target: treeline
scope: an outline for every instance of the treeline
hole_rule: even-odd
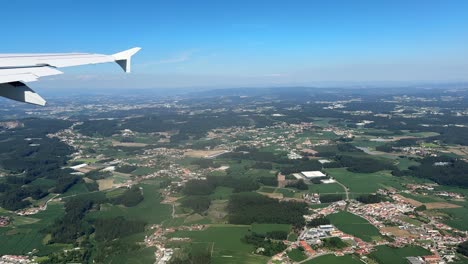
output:
[[[336,237],[332,237],[330,238],[326,238],[322,240],[324,248],[325,247],[331,249],[341,249],[349,246],[347,243],[343,242],[340,238]]]
[[[24,199],[28,197],[31,197],[36,200],[40,199],[48,195],[48,192],[37,186],[26,186],[22,187],[14,185],[4,185],[5,188],[8,188],[8,190],[0,196],[0,206],[8,210],[15,211],[27,207],[31,205],[30,201]]]
[[[271,256],[275,255],[280,252],[284,251],[287,247],[283,242],[279,241],[273,241],[265,235],[254,233],[250,234],[245,235],[243,240],[245,243],[252,244],[257,248],[256,253],[271,257]]]
[[[457,247],[457,252],[467,257],[468,257],[468,241],[464,241],[466,242],[460,243]]]
[[[301,179],[293,183],[291,183],[285,186],[288,187],[295,188],[301,190],[306,190],[308,189],[308,185],[304,182],[305,181]]]
[[[125,190],[124,193],[117,197],[110,200],[111,204],[119,204],[123,205],[127,207],[132,207],[137,205],[142,201],[143,201],[144,197],[142,194],[142,192],[138,186],[133,186],[130,188]]]
[[[97,219],[94,223],[95,229],[95,239],[98,241],[110,241],[117,238],[121,238],[133,234],[143,232],[145,228],[146,223],[138,220],[128,220],[121,216],[113,218],[101,218]]]
[[[197,213],[201,213],[205,211],[210,207],[211,203],[211,201],[210,197],[206,196],[187,196],[182,200],[181,205],[184,207],[192,209],[193,211]]]
[[[183,189],[183,193],[187,195],[208,195],[213,193],[216,187],[221,186],[233,188],[235,192],[243,192],[257,190],[259,186],[258,182],[251,178],[243,176],[239,177],[234,177],[229,175],[227,176],[208,176],[206,180],[191,180],[186,183]]]
[[[320,202],[323,203],[330,203],[339,201],[344,200],[343,197],[343,195],[339,194],[322,194],[324,195],[320,195]]]
[[[385,197],[379,194],[365,194],[357,197],[356,200],[362,203],[366,204],[379,203],[383,201]]]
[[[442,156],[440,157],[426,157],[420,160],[418,160],[421,164],[418,166],[413,166],[409,167],[409,170],[402,171],[396,170],[393,171],[393,175],[397,176],[404,175],[409,175],[421,178],[429,179],[439,184],[444,185],[448,185],[462,187],[468,187],[468,163],[460,159],[451,158],[451,157]],[[441,163],[444,165],[436,165]]]
[[[296,227],[300,227],[304,226],[305,222],[303,215],[307,213],[308,209],[306,204],[301,202],[281,202],[276,199],[271,198],[252,192],[250,193],[241,193],[232,195],[229,201],[227,208],[229,213],[228,218],[230,223],[235,224],[269,223],[291,224]]]
[[[417,145],[418,141],[420,141],[420,139],[416,139],[410,138],[408,139],[401,139],[397,141],[389,143],[384,144],[376,147],[377,152],[378,151],[387,152],[393,152],[394,150],[394,148],[400,148],[413,146]]]
[[[344,155],[339,155],[335,157],[336,162],[325,164],[324,163],[324,167],[330,168],[343,167],[347,167],[347,171],[358,173],[371,173],[383,170],[393,170],[396,168],[391,161],[363,156],[359,157]]]
[[[310,227],[316,227],[322,225],[329,225],[331,223],[329,219],[324,217],[320,217],[311,220],[307,222],[307,226]]]

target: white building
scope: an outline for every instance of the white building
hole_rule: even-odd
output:
[[[302,176],[308,179],[317,178],[326,177],[326,175],[320,171],[305,171],[301,172]]]

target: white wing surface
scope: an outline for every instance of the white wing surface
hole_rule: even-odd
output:
[[[36,81],[41,77],[62,74],[57,68],[76,66],[82,65],[115,62],[126,72],[130,72],[131,66],[131,57],[141,49],[139,48],[133,48],[128,50],[111,55],[81,53],[31,54],[0,54],[0,96],[19,101],[39,105],[45,105],[46,101],[31,89],[24,83]]]

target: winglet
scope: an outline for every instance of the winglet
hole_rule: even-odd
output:
[[[138,52],[141,48],[137,47],[117,53],[112,55],[112,56],[117,64],[126,72],[129,73],[131,70],[131,57]]]

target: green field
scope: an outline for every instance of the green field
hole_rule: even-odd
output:
[[[372,225],[365,219],[348,212],[341,212],[329,215],[327,217],[331,222],[334,225],[340,230],[345,233],[353,235],[365,241],[370,242],[377,239],[377,240],[381,238],[381,236],[377,228]]]
[[[393,176],[387,171],[383,171],[372,173],[355,173],[347,171],[345,168],[334,168],[332,169],[324,169],[327,173],[349,188],[350,192],[357,193],[375,193],[378,189],[382,189],[390,187],[400,190],[404,188],[401,186],[402,179]]]
[[[281,188],[277,188],[275,192],[275,193],[279,193],[283,194],[283,198],[284,197],[290,198],[295,197],[296,194],[299,194],[299,192],[297,192],[291,189]]]
[[[407,193],[400,193],[402,196],[418,201],[422,203],[439,202],[446,202],[446,200],[442,198],[436,196],[426,195],[417,194]]]
[[[278,231],[284,231],[288,233],[289,233],[291,229],[291,225],[287,224],[252,224],[251,227],[251,231],[260,234],[266,234],[267,232]]]
[[[229,198],[233,192],[233,188],[228,187],[218,186],[215,190],[213,194],[210,195],[213,200],[225,200],[229,199]]]
[[[39,232],[54,223],[55,219],[63,215],[64,211],[62,203],[49,203],[48,209],[30,217],[18,217],[14,216],[12,225],[4,228],[0,228],[0,255],[7,254],[17,254],[22,255],[32,251],[34,249],[38,250],[38,255],[45,255],[58,250],[68,245],[46,245],[43,242],[47,234]]]
[[[202,231],[178,231],[170,235],[172,237],[188,237],[192,239],[192,243],[205,243],[207,246],[212,247],[212,263],[218,263],[222,264],[227,263],[266,263],[269,258],[252,254],[254,247],[241,241],[244,236],[249,233],[250,226],[224,225],[216,225],[208,228]]]
[[[379,263],[386,264],[404,264],[408,263],[405,257],[412,256],[417,256],[430,255],[431,253],[427,250],[423,248],[414,246],[409,246],[402,248],[393,248],[386,246],[378,246],[374,248],[377,250],[373,252],[368,256],[374,259]]]
[[[264,186],[263,186],[257,191],[267,193],[273,193],[276,189],[276,187]]]
[[[302,261],[303,260],[307,258],[307,257],[304,253],[304,252],[298,249],[293,249],[287,253],[288,257],[292,260],[296,262]]]
[[[420,163],[409,159],[405,157],[406,158],[398,158],[398,163],[397,165],[400,170],[405,170],[409,168],[411,166],[416,166],[420,164]]]
[[[325,194],[334,193],[344,193],[343,187],[336,183],[331,183],[329,184],[310,184],[309,187],[309,192],[312,193],[318,193]]]
[[[160,204],[161,199],[158,188],[158,186],[154,185],[146,184],[142,184],[144,200],[136,206],[132,207],[123,207],[125,206],[106,204],[101,206],[101,210],[96,212],[89,213],[87,217],[95,218],[102,217],[109,217],[124,216],[130,219],[138,219],[146,222],[150,224],[157,224],[162,222],[167,219],[171,218],[172,207],[167,204]]]
[[[438,209],[438,211],[440,211],[448,215],[449,217],[443,221],[446,224],[454,228],[464,231],[468,231],[468,209],[465,203],[465,207],[456,208]]]
[[[339,256],[331,255],[323,255],[325,256],[320,256],[311,260],[303,263],[308,264],[357,264],[361,264],[364,263],[360,261],[356,256],[348,255],[337,257]]]

